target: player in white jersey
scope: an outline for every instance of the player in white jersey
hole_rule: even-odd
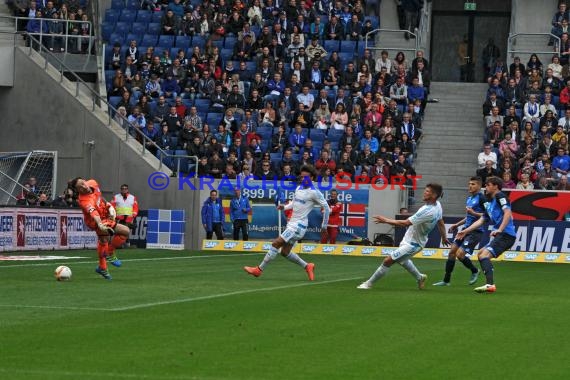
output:
[[[315,169],[309,165],[305,165],[300,170],[302,181],[295,191],[293,201],[284,206],[279,204],[276,208],[287,210],[292,209],[292,214],[283,233],[273,241],[271,246],[260,265],[255,267],[243,267],[246,272],[256,277],[260,276],[265,268],[278,254],[281,248],[281,255],[304,268],[310,281],[314,280],[314,264],[306,262],[296,254],[291,252],[291,250],[297,241],[303,238],[308,225],[308,215],[315,206],[320,206],[324,210],[323,215],[323,220],[321,226],[321,233],[326,234],[328,221],[330,210],[328,203],[321,192],[315,188],[312,182],[316,177]]]
[[[423,194],[423,199],[425,203],[416,213],[407,219],[403,220],[396,220],[381,216],[374,216],[375,224],[383,223],[392,225],[398,227],[408,227],[404,237],[398,248],[385,258],[383,262],[370,278],[357,287],[359,289],[370,289],[374,283],[385,275],[394,263],[398,263],[408,271],[416,279],[419,289],[424,289],[427,275],[420,273],[411,260],[412,257],[423,249],[433,228],[437,225],[441,238],[442,244],[445,246],[451,244],[447,238],[443,217],[442,207],[438,200],[442,194],[442,186],[438,184],[427,184]]]

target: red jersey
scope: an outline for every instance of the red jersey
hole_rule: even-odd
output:
[[[343,207],[342,203],[338,202],[338,201],[334,203],[333,204],[331,200],[328,200],[328,203],[331,210],[329,214],[329,218],[328,225],[330,227],[337,227],[342,224],[341,223],[341,219],[340,214],[343,208]]]
[[[107,203],[102,196],[99,186],[95,180],[91,179],[86,181],[86,184],[92,189],[92,193],[88,194],[79,194],[78,201],[80,207],[84,215],[85,224],[92,229],[96,229],[97,225],[93,217],[98,216],[103,220],[109,217]]]

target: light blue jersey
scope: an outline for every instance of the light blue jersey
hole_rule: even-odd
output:
[[[407,230],[403,239],[403,242],[413,245],[417,245],[424,247],[432,230],[443,217],[443,213],[441,205],[439,201],[434,204],[427,204],[423,206],[413,215],[409,219],[412,224]]]

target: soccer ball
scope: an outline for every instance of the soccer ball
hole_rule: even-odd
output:
[[[54,274],[57,281],[66,281],[71,279],[72,273],[70,268],[66,266],[58,266],[55,270]]]

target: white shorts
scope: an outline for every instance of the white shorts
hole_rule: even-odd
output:
[[[286,243],[293,244],[299,240],[302,239],[306,232],[307,226],[297,223],[292,224],[288,223],[284,231],[279,235]]]
[[[402,242],[399,247],[390,254],[390,256],[394,261],[399,263],[408,259],[412,257],[423,249],[419,244]]]

